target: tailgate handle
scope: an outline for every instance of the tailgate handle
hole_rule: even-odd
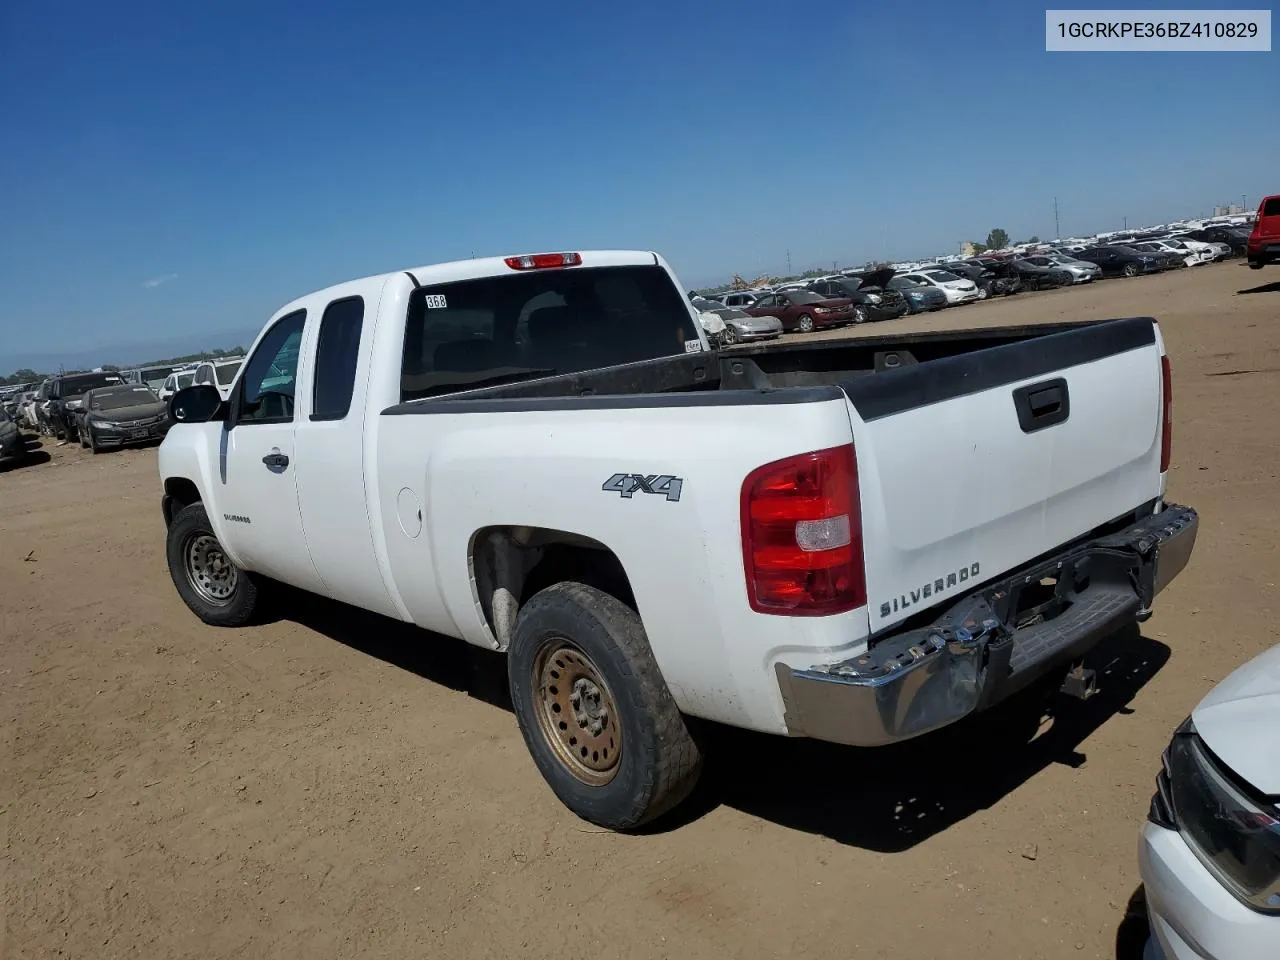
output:
[[[1030,433],[1067,421],[1070,410],[1068,382],[1063,378],[1055,378],[1019,388],[1013,391],[1013,397],[1020,427],[1024,433]]]

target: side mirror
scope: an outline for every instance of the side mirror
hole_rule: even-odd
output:
[[[223,405],[221,396],[216,388],[207,384],[198,384],[179,390],[169,398],[168,407],[170,419],[176,423],[201,423],[216,419]]]

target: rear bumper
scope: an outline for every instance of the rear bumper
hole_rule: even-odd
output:
[[[1280,242],[1262,242],[1258,243],[1249,243],[1247,250],[1247,257],[1250,262],[1264,264],[1280,262]]]
[[[960,600],[930,625],[884,637],[858,658],[799,670],[780,663],[776,668],[789,733],[844,744],[872,747],[914,737],[996,704],[1057,668],[1080,658],[1101,639],[1147,613],[1155,596],[1186,566],[1197,538],[1198,516],[1191,508],[1172,505],[1117,532],[1079,543],[986,586]]]

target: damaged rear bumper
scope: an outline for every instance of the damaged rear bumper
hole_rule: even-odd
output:
[[[1186,566],[1195,543],[1199,519],[1192,508],[1166,504],[1166,508],[1112,534],[1079,543],[970,594],[929,625],[882,638],[865,653],[850,660],[799,670],[780,663],[776,667],[790,734],[850,745],[875,746],[915,737],[997,703],[1052,671],[1077,659],[1108,634],[1147,615],[1154,597]]]

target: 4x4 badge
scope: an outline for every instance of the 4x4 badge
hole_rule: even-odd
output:
[[[664,495],[667,501],[674,502],[680,501],[683,479],[668,475],[648,475],[615,473],[601,487],[602,491],[619,493],[622,498],[632,498],[636,492]]]

